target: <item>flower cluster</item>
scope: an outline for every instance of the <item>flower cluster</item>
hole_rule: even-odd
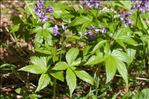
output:
[[[132,20],[128,17],[131,15],[131,12],[123,12],[120,16],[120,20],[123,21],[124,24],[127,25],[131,25],[132,24]]]
[[[89,7],[99,7],[100,4],[100,0],[87,0],[86,2]]]
[[[131,1],[133,4],[132,9],[137,9],[141,11],[142,13],[146,13],[144,12],[149,11],[149,0],[131,0]]]
[[[94,7],[98,8],[100,5],[101,1],[99,0],[88,0],[84,1],[80,0],[79,2],[82,4],[84,4],[91,8]]]
[[[53,8],[50,6],[46,8],[43,6],[44,0],[38,0],[36,6],[34,8],[34,12],[35,10],[36,14],[40,19],[40,20],[44,21],[48,20],[48,16],[46,14],[47,12],[52,13],[53,13]]]
[[[98,32],[99,33],[100,31],[100,33],[105,34],[106,32],[106,28],[105,27],[98,29],[94,27],[96,26],[91,25],[90,27],[85,34],[86,35],[91,39],[89,40],[94,40]]]

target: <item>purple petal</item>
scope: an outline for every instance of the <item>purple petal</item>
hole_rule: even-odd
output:
[[[59,33],[58,28],[56,24],[53,28],[53,35],[56,36],[60,34],[60,31]]]
[[[46,11],[50,13],[53,13],[53,9],[50,5],[47,9],[46,7]]]

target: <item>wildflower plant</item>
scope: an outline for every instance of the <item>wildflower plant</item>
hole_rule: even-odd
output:
[[[37,74],[41,74],[36,91],[40,91],[49,85],[56,86],[57,79],[66,83],[69,89],[70,93],[69,97],[73,97],[74,90],[77,88],[78,81],[82,80],[83,81],[90,84],[91,91],[97,83],[92,75],[96,74],[99,78],[99,76],[103,67],[106,77],[104,81],[104,85],[108,85],[112,80],[118,72],[125,82],[125,88],[129,91],[129,73],[128,71],[135,58],[136,54],[143,50],[144,50],[146,54],[149,50],[149,29],[148,18],[149,18],[148,5],[149,1],[147,0],[140,1],[134,0],[127,1],[123,0],[114,1],[102,0],[89,0],[81,1],[83,0],[75,1],[47,1],[41,0],[37,0],[32,9],[37,17],[31,17],[35,21],[31,24],[35,24],[31,29],[35,36],[34,41],[34,46],[36,55],[31,57],[31,65],[25,66],[19,70]],[[56,89],[54,89],[53,95],[56,96]],[[96,90],[96,95],[98,95],[98,91]],[[142,49],[137,49],[141,46]],[[95,68],[95,71],[91,71]],[[147,57],[144,53],[145,57]]]

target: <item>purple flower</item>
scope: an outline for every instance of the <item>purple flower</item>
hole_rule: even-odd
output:
[[[44,1],[45,0],[38,0],[37,2],[37,6],[38,8],[42,8]]]
[[[36,6],[34,7],[34,11],[35,11],[37,16],[40,14],[41,10]]]
[[[100,30],[101,29],[95,29],[95,33],[98,33]]]
[[[128,18],[126,18],[124,22],[126,25],[132,24],[132,20]]]
[[[62,29],[65,30],[67,29],[67,26],[63,25],[62,24]]]
[[[46,11],[50,13],[53,13],[53,9],[50,5],[47,9],[46,7]]]
[[[84,34],[89,35],[91,35],[91,33],[92,32],[88,31]]]
[[[102,34],[105,34],[107,32],[105,27],[103,27],[103,28],[99,30]]]
[[[48,17],[44,14],[46,13],[40,13],[39,18],[43,21],[49,20],[48,19]]]
[[[91,39],[89,40],[94,40],[98,34],[99,32],[103,34],[105,34],[107,32],[105,27],[101,28],[99,28],[99,29],[94,26],[95,25],[90,25],[90,26],[86,32],[85,35],[89,37]]]
[[[132,3],[132,9],[137,9],[143,13],[146,13],[144,12],[149,11],[149,0],[133,0]]]
[[[96,35],[92,33],[90,32],[92,31],[88,31],[84,34],[88,36],[90,40],[94,40]]]
[[[37,16],[39,17],[41,21],[46,21],[48,18],[44,12],[43,10],[43,6],[44,0],[38,0],[37,3],[38,4],[34,7],[34,11],[35,11]]]
[[[86,3],[90,8],[93,7],[97,7],[95,8],[99,7],[100,3],[100,0],[87,0]]]
[[[53,35],[56,36],[60,34],[60,31],[59,33],[58,28],[56,24],[53,28]]]
[[[53,13],[53,9],[50,5],[48,8],[46,8],[43,6],[44,0],[38,0],[36,6],[34,7],[34,11],[35,11],[37,16],[38,16],[41,21],[45,21],[48,20],[48,15],[47,17],[46,12]]]
[[[79,3],[82,5],[86,5],[91,8],[93,7],[97,7],[96,8],[100,6],[100,0],[86,0],[82,1],[84,0],[79,0]]]
[[[131,12],[124,12],[120,15],[120,19],[125,25],[129,25],[132,24],[131,18],[130,20],[129,17],[131,14]]]

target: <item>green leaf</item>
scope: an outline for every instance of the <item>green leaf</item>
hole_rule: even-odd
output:
[[[119,39],[116,40],[116,41],[119,45],[125,49],[126,47],[123,41]]]
[[[29,65],[24,67],[18,70],[20,71],[24,71],[36,74],[41,74],[46,72],[48,70],[37,65]]]
[[[61,17],[62,20],[66,23],[71,23],[71,18],[75,17],[74,16],[74,15],[67,11],[63,11],[63,13]]]
[[[82,80],[92,85],[93,85],[94,80],[93,79],[86,71],[82,70],[75,70],[75,73],[77,76],[78,77]]]
[[[49,50],[45,49],[42,49],[39,48],[35,49],[35,51],[41,53],[49,55],[51,55],[51,52]]]
[[[79,38],[81,37],[74,35],[68,35],[67,37],[66,35],[66,40],[67,42],[77,40],[81,39]]]
[[[136,51],[137,50],[133,49],[128,48],[127,50],[127,54],[129,57],[129,64],[132,63],[133,60],[135,59]]]
[[[33,3],[26,1],[25,0],[26,7],[25,5],[26,12],[27,12],[32,15],[34,19],[36,18],[35,13],[34,9],[33,11],[34,3],[32,2]]]
[[[118,59],[124,59],[116,56],[114,56],[113,57],[113,53],[117,52],[115,51],[113,52],[112,52],[112,55],[107,55],[106,60],[105,58],[106,72],[107,78],[106,82],[108,82],[113,79],[114,76],[116,72],[116,69],[118,69],[118,71],[122,77],[125,81],[126,83],[127,88],[128,86],[128,74],[125,64],[120,60]]]
[[[140,17],[140,20],[142,24],[142,27],[145,29],[149,28],[148,27],[144,20],[142,20],[144,19]]]
[[[21,88],[17,88],[16,90],[15,88],[15,92],[18,94],[21,94]]]
[[[20,24],[15,24],[17,25],[12,25],[11,28],[11,32],[13,32],[13,33],[18,31],[20,27]]]
[[[16,66],[12,64],[1,64],[0,66],[0,70],[13,70],[17,69],[17,66]]]
[[[129,29],[131,28],[128,27],[126,28],[120,28],[115,34],[112,38],[116,40],[117,43],[121,45],[121,46],[125,48],[124,42],[125,43],[126,43],[130,45],[136,46],[137,44],[137,43],[133,38],[131,35],[134,33]]]
[[[69,87],[70,93],[70,97],[72,97],[72,94],[74,90],[76,87],[76,81],[77,81],[75,73],[69,68],[68,68],[66,72],[66,80],[67,84]]]
[[[83,56],[87,55],[89,52],[91,48],[91,46],[87,45],[83,48]]]
[[[126,43],[131,45],[136,46],[137,44],[137,43],[133,38],[126,36],[119,36],[121,37],[117,38],[117,40],[121,40]]]
[[[104,61],[104,57],[102,56],[97,56],[93,55],[95,56],[91,56],[88,61],[85,65],[93,65],[98,64]]]
[[[63,73],[62,71],[53,71],[55,72],[50,72],[50,76],[51,75],[55,78],[63,82],[64,82],[64,78]]]
[[[126,83],[127,88],[128,86],[128,74],[127,69],[125,65],[122,61],[117,61],[117,66],[116,64],[118,71],[122,77],[125,81]]]
[[[53,15],[55,16],[53,17],[60,18],[63,13],[63,11],[61,10],[55,10]]]
[[[116,52],[116,51],[117,50],[113,51],[111,55],[107,55],[106,60],[105,58],[106,72],[107,78],[106,82],[108,82],[113,79],[113,76],[115,75],[117,68],[118,70],[118,71],[122,77],[125,81],[126,83],[127,88],[128,86],[128,74],[125,64],[120,60],[124,60],[126,58],[118,56]]]
[[[36,26],[33,30],[32,32],[36,33],[42,31],[42,27],[40,26]]]
[[[38,88],[37,86],[36,92],[39,91],[48,86],[49,83],[53,83],[51,81],[51,79],[48,74],[42,74],[39,79],[38,84]]]
[[[137,42],[132,38],[125,37],[121,40],[124,40],[125,43],[135,46],[137,45]]]
[[[49,22],[46,22],[45,24],[44,22],[43,29],[46,29],[50,27],[50,23]]]
[[[81,17],[77,17],[71,22],[70,26],[74,26],[79,25],[86,23],[90,23],[92,21],[93,17],[91,16],[79,16]]]
[[[46,57],[38,57],[34,56],[32,57],[31,58],[31,62],[32,64],[40,66],[42,68],[46,68],[47,66],[48,58]]]
[[[103,40],[99,42],[95,45],[95,46],[91,52],[91,53],[95,53],[96,51],[97,50],[101,48],[104,44],[106,41],[107,40]]]
[[[113,50],[112,53],[112,55],[116,57],[120,60],[124,62],[129,63],[130,58],[128,56],[126,53],[119,50]]]
[[[81,58],[78,58],[78,59],[72,62],[71,66],[78,66],[81,62]]]
[[[64,70],[68,68],[68,66],[66,62],[59,62],[54,66],[55,67],[51,69],[55,70]]]
[[[54,13],[53,14],[55,18],[60,18],[64,15],[62,14],[67,12],[66,11],[65,9],[67,8],[67,5],[63,3],[57,3],[59,2],[55,3],[52,5],[54,9]]]
[[[107,42],[106,41],[104,48],[104,53],[108,53],[107,54],[111,53],[110,46],[111,45]]]
[[[121,0],[118,2],[122,3],[122,7],[123,7],[128,10],[130,10],[132,6],[131,2],[129,1],[121,1]]]
[[[48,45],[53,46],[52,35],[49,33],[45,33],[44,39],[45,41],[45,45]]]
[[[112,98],[113,99],[117,99],[117,97],[119,94],[120,93],[115,93],[114,97],[113,95]]]
[[[133,99],[148,99],[149,95],[148,92],[149,94],[149,88],[146,88],[144,89],[140,92],[136,94],[136,95],[131,98]]]
[[[77,57],[79,53],[79,49],[77,48],[71,48],[66,54],[66,60],[68,63],[68,65],[72,65],[71,64]]]
[[[107,83],[112,80],[116,72],[117,67],[116,69],[117,65],[116,67],[117,63],[116,58],[111,55],[107,55],[105,60],[106,72],[106,78],[107,76],[106,83]]]

